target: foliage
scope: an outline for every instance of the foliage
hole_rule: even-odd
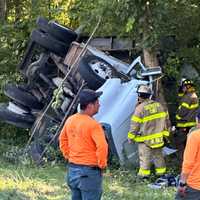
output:
[[[2,155],[3,159],[4,159],[8,162],[9,162],[13,164],[21,164],[25,166],[25,165],[29,165],[32,164],[32,161],[30,157],[28,151],[28,147],[27,149],[18,147],[19,146],[11,146],[11,148]]]
[[[184,59],[185,62],[200,65],[199,52],[200,37],[199,39],[200,26],[199,19],[200,21],[199,2],[192,0],[187,1],[183,0],[177,1],[172,1],[172,0],[163,2],[162,0],[120,0],[122,1],[114,0],[106,1],[108,0],[87,0],[83,1],[79,0],[75,0],[69,10],[70,20],[78,22],[85,27],[85,32],[91,32],[91,31],[101,16],[102,22],[97,34],[105,36],[111,35],[118,36],[124,36],[129,37],[136,41],[137,47],[144,48],[149,48],[160,49],[161,39],[167,37],[173,36],[177,42],[178,51],[175,52],[180,59]]]
[[[165,72],[165,74],[169,79],[180,80],[181,76],[180,78],[180,73],[181,63],[178,57],[173,53],[172,53],[168,56],[165,66],[164,70],[165,68],[164,74]]]
[[[24,55],[24,52],[27,46],[29,38],[30,33],[36,25],[35,23],[38,16],[41,15],[48,19],[59,20],[59,22],[64,24],[69,25],[69,21],[66,12],[69,5],[71,1],[64,1],[56,0],[58,1],[46,0],[39,0],[41,1],[33,0],[32,1],[26,0],[18,1],[20,0],[11,0],[7,1],[6,14],[5,20],[0,20],[0,84],[0,102],[5,102],[6,98],[3,92],[3,88],[8,82],[17,83],[24,81],[22,77],[18,71],[18,67]],[[7,125],[1,123],[0,133],[5,137],[14,136],[20,132],[25,133],[27,132],[22,130],[11,126]],[[3,131],[7,129],[10,131]]]

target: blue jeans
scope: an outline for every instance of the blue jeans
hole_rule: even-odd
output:
[[[197,190],[192,188],[188,186],[187,187],[185,193],[186,193],[185,197],[181,197],[179,193],[176,193],[176,195],[175,200],[200,200],[200,190]]]
[[[100,169],[94,169],[90,167],[84,166],[69,166],[67,176],[66,175],[68,186],[70,187],[72,194],[72,200],[100,200],[102,195],[102,174]]]

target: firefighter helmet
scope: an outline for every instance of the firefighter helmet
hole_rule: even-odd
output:
[[[186,86],[191,85],[189,86],[194,86],[193,81],[189,80],[190,79],[185,79],[184,81],[183,79],[182,86]]]
[[[137,93],[142,94],[140,93],[144,94],[148,94],[151,95],[152,93],[152,91],[150,87],[146,85],[139,85],[137,89]]]

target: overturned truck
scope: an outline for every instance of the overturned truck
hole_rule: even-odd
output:
[[[0,120],[18,127],[30,129],[30,137],[29,142],[34,141],[34,145],[31,146],[32,155],[34,160],[39,163],[44,155],[46,147],[44,146],[38,148],[38,141],[45,140],[47,145],[53,145],[57,147],[59,133],[67,117],[78,111],[78,95],[82,88],[88,88],[104,92],[100,99],[101,106],[99,113],[94,116],[103,126],[110,148],[110,155],[118,160],[120,164],[131,163],[137,166],[137,148],[136,144],[128,144],[127,139],[127,133],[129,129],[131,116],[137,102],[137,95],[136,91],[139,84],[152,84],[154,78],[161,74],[161,67],[149,68],[144,66],[139,56],[129,64],[94,47],[94,43],[101,47],[101,42],[106,40],[98,39],[89,41],[89,45],[85,43],[81,43],[77,33],[70,29],[62,26],[54,21],[48,21],[40,16],[36,22],[37,28],[31,32],[29,43],[22,61],[19,66],[19,70],[24,78],[24,83],[20,84],[9,84],[5,86],[4,93],[10,99],[8,103],[2,103],[0,106]],[[119,47],[125,43],[115,41],[115,46]]]

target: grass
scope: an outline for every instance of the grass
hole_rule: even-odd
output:
[[[13,148],[13,144],[9,144],[7,140],[0,140],[0,200],[70,200],[71,198],[69,189],[65,182],[65,178],[66,168],[64,164],[46,163],[46,166],[38,168],[32,164],[27,157],[23,156],[19,156],[20,152],[20,148]],[[108,168],[104,174],[104,191],[102,200],[170,200],[174,199],[176,189],[171,187],[160,189],[152,189],[148,187],[148,183],[142,183],[136,179],[136,172],[125,169],[114,170]],[[172,163],[169,165],[173,166]]]
[[[66,184],[64,180],[65,172],[65,167],[62,165],[58,165],[46,166],[42,168],[38,168],[33,166],[29,167],[23,166],[13,165],[4,161],[0,161],[0,200],[70,200],[70,191]],[[166,200],[170,200],[174,198],[175,188],[170,188],[153,190],[148,187],[147,183],[143,183],[136,181],[134,173],[127,170],[110,170],[108,169],[104,175],[104,189],[103,200]]]
[[[69,191],[64,182],[64,176],[65,172],[64,167],[58,166],[48,166],[44,168],[28,167],[21,166],[16,166],[1,162],[0,167],[0,200],[12,200],[10,199],[17,200],[55,200],[70,199],[66,198]]]

